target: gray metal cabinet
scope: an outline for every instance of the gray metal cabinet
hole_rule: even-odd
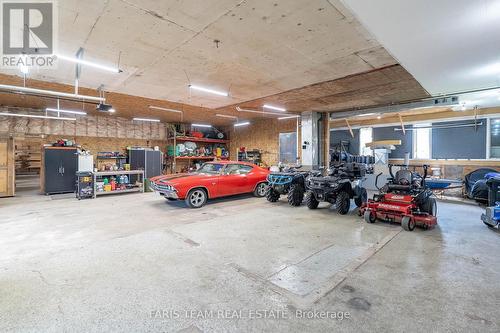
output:
[[[75,192],[76,174],[78,166],[78,157],[76,148],[58,147],[46,147],[44,150],[44,191],[46,194],[65,193]]]

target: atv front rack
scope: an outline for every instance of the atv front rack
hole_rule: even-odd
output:
[[[268,186],[269,184],[270,186],[277,185],[286,185],[292,182],[293,181],[293,177],[292,175],[280,174],[269,174],[267,177]]]

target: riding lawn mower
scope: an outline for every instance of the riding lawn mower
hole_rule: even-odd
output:
[[[389,165],[389,172],[391,177],[386,185],[381,188],[378,187],[378,179],[381,174],[377,175],[376,180],[376,186],[379,190],[379,194],[375,194],[372,200],[370,200],[360,208],[359,213],[369,223],[374,223],[377,219],[399,223],[407,231],[413,231],[418,224],[425,229],[431,228],[437,224],[437,203],[432,191],[425,184],[425,180],[427,175],[428,165],[423,165],[424,174],[423,177],[407,169],[406,165]],[[394,177],[392,169],[394,167],[401,167]]]

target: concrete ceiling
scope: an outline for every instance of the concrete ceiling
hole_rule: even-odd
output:
[[[163,1],[145,0],[65,0],[59,2],[59,54],[72,55],[82,46],[85,50],[85,59],[108,65],[118,64],[125,71],[118,75],[85,67],[80,82],[81,86],[96,89],[101,83],[110,91],[212,108],[218,108],[277,94],[294,89],[340,78],[397,63],[344,7],[338,0],[321,0],[313,2],[306,0],[214,0],[210,1],[188,0],[167,0]],[[72,84],[74,80],[74,64],[59,61],[57,70],[33,70],[29,77],[39,80]],[[230,92],[229,98],[201,93],[189,92],[188,82]],[[20,74],[7,70],[1,70],[7,74]],[[218,48],[214,40],[220,40]],[[304,103],[300,108],[309,108]]]
[[[376,1],[354,0],[342,0],[363,24],[376,38],[420,83],[431,94],[451,93],[483,88],[500,86],[500,1],[496,0],[420,0],[416,1],[406,0],[388,0]],[[496,97],[497,105],[500,101]]]

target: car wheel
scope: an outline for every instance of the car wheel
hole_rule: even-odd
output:
[[[186,204],[191,208],[200,208],[204,206],[206,204],[207,200],[207,194],[205,190],[203,189],[197,188],[199,189],[194,189],[189,192],[185,200]]]
[[[296,207],[301,205],[304,198],[304,191],[303,187],[297,184],[292,184],[289,191],[287,195],[288,201],[289,204]]]
[[[338,213],[342,215],[346,215],[349,211],[350,207],[350,199],[349,194],[345,191],[340,191],[337,196],[336,201],[336,209]]]
[[[253,194],[257,197],[262,197],[266,196],[268,186],[267,183],[259,183],[256,187]]]
[[[368,198],[367,196],[367,192],[365,188],[360,188],[359,191],[358,195],[354,200],[355,203],[357,207],[361,207],[364,203],[366,203]]]
[[[309,191],[307,193],[306,191],[305,198],[306,204],[309,209],[315,209],[318,207],[319,203],[319,202],[316,198],[313,192]]]
[[[266,195],[266,199],[270,202],[276,202],[279,200],[280,196],[279,192],[275,191],[272,187],[268,186],[268,187]]]

